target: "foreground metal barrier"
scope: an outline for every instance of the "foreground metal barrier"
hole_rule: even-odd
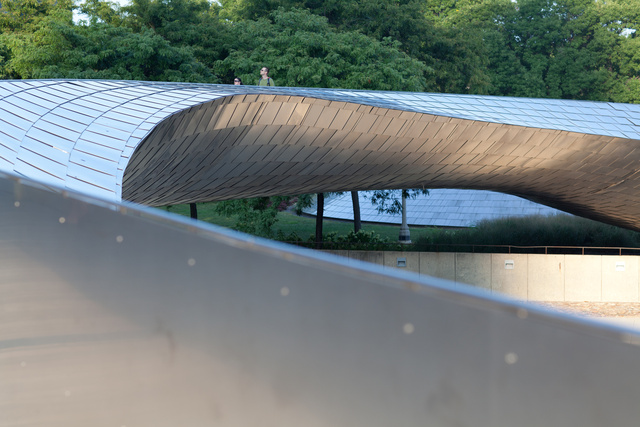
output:
[[[447,282],[394,272],[301,249],[264,241],[131,205],[110,204],[75,195],[50,192],[11,178],[0,179],[0,426],[150,426],[329,426],[333,427],[422,426],[568,426],[593,427],[637,425],[640,408],[640,357],[639,336],[631,331],[554,314],[517,303],[469,291],[454,291]]]

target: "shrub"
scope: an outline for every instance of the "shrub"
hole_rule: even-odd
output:
[[[436,229],[427,235],[418,237],[414,245],[416,251],[456,251],[495,252],[497,248],[484,248],[483,245],[524,246],[542,246],[611,247],[636,248],[640,246],[640,233],[582,218],[565,214],[560,214],[552,216],[534,216],[515,218],[509,218],[480,222],[474,228],[452,230]]]

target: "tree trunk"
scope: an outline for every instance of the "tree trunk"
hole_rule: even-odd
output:
[[[402,192],[402,222],[399,234],[399,242],[405,244],[411,244],[410,231],[407,224],[406,210],[407,212],[406,205],[406,193],[404,189]]]
[[[190,214],[191,218],[196,219],[197,219],[197,210],[196,203],[190,203]]]
[[[321,249],[323,245],[322,246],[323,232],[323,225],[324,203],[324,193],[317,193],[317,203],[316,226],[316,249]]]
[[[359,200],[358,192],[356,191],[351,191],[354,219],[354,232],[357,233],[361,228],[361,218]]]

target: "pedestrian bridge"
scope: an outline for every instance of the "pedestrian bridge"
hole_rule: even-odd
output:
[[[435,278],[396,271],[256,238],[142,206],[274,194],[376,188],[456,186],[511,192],[635,229],[636,221],[634,106],[440,95],[103,81],[0,81],[0,199],[0,425],[41,426],[274,426],[287,427],[538,426],[589,427],[637,425],[640,387],[640,335],[635,331],[542,310],[530,305]],[[517,270],[504,268],[503,281]]]
[[[640,231],[640,200],[638,162],[640,155],[640,105],[560,100],[441,94],[192,84],[122,81],[37,80],[0,82],[0,170],[112,201],[126,200],[153,206],[260,196],[358,190],[412,188],[453,188],[490,190],[516,195],[563,211]]]

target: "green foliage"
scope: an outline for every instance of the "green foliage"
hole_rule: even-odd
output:
[[[357,232],[352,231],[346,235],[338,235],[336,232],[323,235],[324,249],[345,250],[394,250],[396,246],[391,247],[387,239],[383,238],[373,231],[365,231],[361,230]],[[311,241],[315,240],[315,236],[309,239]]]
[[[0,33],[18,32],[27,33],[32,32],[38,28],[41,21],[50,17],[71,23],[72,17],[72,12],[74,5],[72,0],[3,0],[0,4]]]
[[[298,196],[297,197],[297,198],[295,206],[295,213],[300,216],[303,212],[303,210],[313,205],[314,201],[314,195],[312,194],[303,194]]]
[[[305,9],[318,16],[326,18],[329,26],[341,33],[360,33],[381,42],[393,42],[395,47],[429,68],[428,80],[430,86],[425,90],[460,93],[487,93],[490,78],[486,74],[486,61],[482,56],[482,39],[474,33],[464,32],[441,25],[435,20],[429,19],[427,5],[423,0],[287,0],[223,0],[221,15],[237,22],[264,18],[278,8],[287,11],[298,9]]]
[[[72,19],[73,2],[66,0],[59,2],[52,0],[9,0],[0,2],[0,78],[24,78],[33,77],[29,74],[25,77],[21,75],[21,68],[29,68],[28,63],[32,61],[41,61],[45,63],[55,62],[65,52],[68,47],[65,42],[58,39],[55,32],[50,31],[51,28],[59,28],[73,26]],[[49,50],[43,55],[32,51],[31,46],[49,45]]]
[[[210,70],[197,61],[190,47],[173,46],[168,41],[151,30],[146,28],[137,33],[128,28],[95,21],[92,25],[76,25],[72,22],[70,10],[54,11],[28,23],[29,31],[11,31],[0,33],[0,51],[4,59],[2,66],[2,75],[9,78],[90,78],[139,80],[217,82]]]
[[[258,69],[267,64],[277,85],[364,89],[426,91],[636,102],[640,102],[640,0],[518,0],[462,0],[438,2],[430,0],[224,0],[220,3],[203,0],[134,0],[125,8],[110,0],[83,0],[77,8],[88,16],[87,21],[73,23],[72,12],[76,7],[72,0],[8,0],[0,3],[0,78],[100,78],[230,83],[237,74],[249,85],[258,81]]]
[[[239,75],[245,83],[252,84],[258,80],[257,72],[263,64],[270,67],[270,73],[277,85],[286,86],[423,91],[434,87],[430,69],[422,63],[410,57],[399,49],[399,43],[391,39],[379,41],[357,32],[339,32],[330,26],[325,18],[313,15],[308,11],[296,9],[289,11],[279,10],[270,13],[271,20],[262,18],[255,21],[244,21],[233,24],[231,28],[235,40],[228,57],[216,63],[216,72],[230,81],[233,75]]]
[[[234,217],[236,222],[233,228],[246,233],[264,237],[272,237],[273,232],[272,228],[278,220],[277,214],[284,206],[288,205],[290,197],[260,197],[256,198],[224,201],[216,203],[214,209],[216,213],[225,217]]]
[[[277,210],[273,208],[268,208],[268,198],[254,198],[252,199],[232,200],[217,203],[215,209],[218,214],[229,217],[233,216],[237,218],[234,229],[250,234],[266,237],[270,237],[272,232],[272,227],[277,220]]]
[[[412,227],[411,232],[413,244],[408,245],[397,242],[399,229],[397,225],[373,224],[364,224],[365,229],[355,234],[350,223],[341,221],[325,220],[328,231],[322,237],[328,242],[324,249],[365,250],[436,251],[463,252],[506,252],[511,245],[511,252],[544,253],[544,246],[591,248],[640,248],[640,233],[578,217],[562,214],[553,216],[534,216],[519,218],[509,218],[482,222],[473,228],[449,229]],[[267,236],[276,240],[307,247],[315,248],[314,218],[301,217],[285,211],[277,212],[277,222],[270,228],[276,231]],[[236,217],[219,216],[215,211],[220,202],[198,204],[198,215],[201,220],[228,227],[238,229]],[[178,205],[166,209],[189,217],[189,205]],[[581,249],[558,249],[548,248],[548,253],[581,253]],[[613,253],[610,251],[599,251],[592,249],[588,253]],[[626,253],[637,253],[632,250]]]
[[[372,204],[376,206],[377,211],[380,213],[386,213],[394,215],[402,213],[402,196],[406,199],[414,199],[419,195],[429,195],[429,189],[405,189],[403,190],[378,190],[372,191],[369,197]]]
[[[352,230],[347,234],[340,234],[334,231],[324,234],[322,238],[323,244],[323,249],[342,250],[399,250],[404,249],[402,244],[395,242],[391,243],[386,237],[382,237],[374,231],[369,231],[359,230],[357,233]],[[287,234],[280,232],[276,235],[276,240],[311,248],[315,247],[315,235],[309,236],[307,240],[302,239],[296,232]]]
[[[629,67],[637,50],[633,49],[635,34],[627,31],[638,28],[639,0],[603,2],[593,0],[522,0],[515,2],[504,0],[482,0],[474,2],[460,2],[444,11],[432,9],[443,13],[448,24],[461,30],[467,29],[482,36],[485,43],[485,54],[488,60],[488,72],[491,78],[490,94],[531,97],[602,100],[633,102],[639,101],[634,81],[638,76],[637,70]]]
[[[93,25],[99,23],[104,23],[113,26],[122,26],[126,18],[125,14],[118,3],[107,0],[84,0],[78,7],[79,11],[88,18],[88,23],[83,19],[81,23],[82,25],[87,24]]]
[[[151,29],[174,46],[190,48],[197,59],[211,68],[216,60],[228,54],[228,44],[232,42],[228,37],[228,32],[225,26],[220,20],[218,15],[220,8],[217,3],[204,0],[132,0],[130,5],[122,8],[125,15],[124,24],[137,32],[147,29]]]
[[[432,250],[449,251],[464,251],[468,250],[483,251],[482,245],[539,246],[615,247],[635,248],[640,247],[640,233],[582,218],[563,214],[552,216],[539,216],[515,218],[510,218],[480,222],[475,228],[461,229],[438,229],[427,236],[420,236],[414,241],[415,250],[424,251]],[[485,252],[495,252],[496,248],[484,248]],[[476,245],[475,249],[470,247]]]

